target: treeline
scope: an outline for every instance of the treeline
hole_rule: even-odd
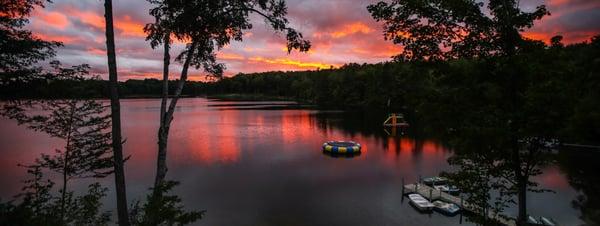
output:
[[[0,93],[1,99],[12,99],[16,98],[25,99],[50,99],[73,98],[77,99],[84,98],[108,98],[110,94],[109,91],[109,83],[107,80],[93,79],[57,79],[49,78],[35,78],[24,81],[16,81],[3,84]],[[159,97],[162,91],[162,81],[157,79],[151,79],[135,80],[131,79],[124,82],[119,82],[119,94],[125,98],[148,97]],[[194,81],[187,81],[182,93],[185,96],[198,96],[204,94],[205,83]],[[170,93],[174,92],[177,81],[169,81]]]

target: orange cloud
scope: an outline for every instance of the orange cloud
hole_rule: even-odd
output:
[[[558,6],[563,5],[569,2],[569,0],[550,0],[546,3],[550,6]]]
[[[54,12],[45,12],[41,10],[37,11],[36,16],[42,21],[48,25],[49,25],[53,27],[61,29],[61,30],[66,28],[70,23],[66,16],[60,13]]]
[[[90,48],[87,48],[87,52],[95,55],[102,55],[102,56],[106,55],[106,51],[105,50],[92,47],[88,47]]]
[[[67,44],[72,43],[79,39],[76,37],[59,35],[55,35],[39,33],[35,33],[34,35],[38,38],[47,41],[56,41],[64,43],[62,44]]]
[[[249,59],[252,62],[263,63],[279,65],[289,65],[294,66],[300,68],[311,69],[309,68],[318,69],[327,69],[331,67],[338,67],[341,65],[335,64],[328,64],[316,62],[304,62],[292,60],[286,58],[266,59],[268,58],[258,57],[253,57]]]
[[[597,31],[587,31],[565,32],[554,33],[542,32],[532,32],[528,31],[522,33],[523,37],[535,40],[543,41],[544,43],[549,44],[552,37],[558,35],[563,35],[563,43],[568,44],[579,43],[583,42],[588,41],[594,36],[600,33]]]
[[[217,58],[225,60],[244,60],[245,58],[244,56],[236,54],[230,53],[219,52],[217,55]]]
[[[334,38],[341,38],[346,36],[355,34],[359,33],[366,34],[373,32],[374,30],[364,23],[362,22],[353,22],[355,23],[347,24],[336,30],[331,32],[317,32],[312,36],[319,38],[324,36],[328,36]]]
[[[140,22],[134,21],[132,20],[130,16],[126,15],[121,19],[119,19],[115,21],[115,27],[119,30],[120,30],[122,35],[128,36],[141,37],[146,37],[146,35],[143,30],[144,24]]]
[[[83,23],[91,26],[98,29],[104,29],[105,27],[104,17],[95,13],[91,11],[81,11],[73,9],[68,9],[70,10],[67,10],[69,14],[76,18],[81,22]]]

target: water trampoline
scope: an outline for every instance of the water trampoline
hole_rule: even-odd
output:
[[[328,141],[323,144],[323,151],[335,154],[351,154],[360,153],[361,149],[361,147],[359,143],[351,141]]]

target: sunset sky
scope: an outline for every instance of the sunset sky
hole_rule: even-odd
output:
[[[399,52],[401,48],[383,40],[381,24],[376,23],[369,15],[366,6],[378,0],[287,0],[289,10],[288,18],[293,26],[303,33],[314,44],[310,52],[287,54],[284,34],[275,34],[259,17],[254,17],[254,28],[246,32],[243,43],[235,42],[218,52],[219,60],[227,65],[226,75],[277,70],[310,70],[340,66],[346,63],[373,63],[386,61]],[[33,14],[29,27],[39,38],[64,42],[65,46],[59,49],[57,59],[66,65],[89,64],[92,68],[92,72],[106,77],[106,61],[103,10],[103,1],[56,0],[45,8],[36,10]],[[151,49],[149,43],[144,40],[143,25],[154,21],[148,14],[151,5],[144,0],[113,0],[118,67],[120,80],[150,78],[159,78],[162,71],[162,48]],[[583,42],[600,33],[600,0],[549,0],[545,1],[521,0],[521,5],[524,10],[534,9],[536,5],[545,4],[552,14],[537,22],[534,28],[524,33],[526,37],[548,41],[550,37],[559,34],[564,36],[565,43]],[[191,80],[200,80],[205,77],[202,71],[192,71]],[[172,78],[177,78],[180,65],[176,64],[171,67]],[[184,46],[177,43],[170,54],[176,55]]]

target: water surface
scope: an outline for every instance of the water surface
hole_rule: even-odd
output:
[[[239,102],[213,101],[201,98],[180,99],[170,134],[168,156],[168,178],[182,183],[175,191],[189,209],[206,209],[208,214],[196,225],[471,225],[458,217],[446,217],[439,214],[421,214],[415,211],[401,195],[401,181],[414,182],[420,176],[435,175],[442,171],[452,169],[445,160],[453,154],[438,141],[426,138],[416,138],[409,133],[402,136],[388,136],[379,125],[384,119],[363,114],[313,110],[296,106],[286,107],[291,102]],[[128,199],[142,199],[154,178],[157,145],[156,140],[159,100],[151,99],[122,100],[123,134],[127,141],[124,146],[125,154],[132,156],[126,165]],[[61,146],[61,141],[26,129],[7,119],[0,119],[0,165],[0,196],[4,201],[19,192],[26,171],[16,166],[17,163],[29,163],[40,154]],[[570,204],[580,193],[571,186],[567,173],[573,166],[552,165],[544,169],[545,174],[535,179],[545,187],[552,189],[557,193],[529,194],[529,212],[534,215],[551,216],[563,225],[578,225],[580,212]],[[352,140],[362,143],[362,154],[352,158],[334,157],[321,153],[322,143],[328,140]],[[102,180],[112,191],[106,199],[107,208],[115,209],[112,177]],[[84,188],[86,181],[75,182],[75,189]]]

